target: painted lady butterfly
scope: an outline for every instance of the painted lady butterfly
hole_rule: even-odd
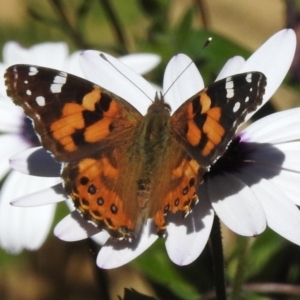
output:
[[[22,107],[26,115],[32,119],[43,146],[52,153],[56,160],[63,163],[62,176],[66,190],[83,216],[97,224],[100,229],[107,229],[114,237],[135,237],[144,222],[149,218],[153,218],[159,233],[163,233],[166,226],[166,216],[168,212],[175,213],[179,211],[187,214],[201,197],[196,192],[204,174],[219,156],[224,153],[228,144],[233,138],[237,128],[247,113],[255,110],[262,101],[267,79],[262,73],[254,72],[240,74],[226,78],[212,84],[186,101],[171,116],[170,107],[162,97],[156,96],[146,115],[142,115],[128,102],[107,90],[81,78],[56,70],[28,65],[15,65],[8,68],[5,75],[8,95],[13,99],[14,103]]]

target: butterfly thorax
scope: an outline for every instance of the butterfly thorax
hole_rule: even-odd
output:
[[[139,141],[139,145],[143,150],[148,159],[152,159],[148,156],[154,155],[154,151],[158,148],[164,149],[169,138],[170,132],[170,106],[164,102],[163,98],[156,97],[155,101],[153,103],[149,108],[147,113],[141,124],[140,128],[137,133]]]

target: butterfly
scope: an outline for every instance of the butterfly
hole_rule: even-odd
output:
[[[170,107],[158,93],[144,116],[128,102],[115,94],[89,81],[61,71],[30,65],[13,65],[7,69],[5,76],[7,94],[15,104],[21,106],[27,116],[33,120],[34,127],[44,148],[52,153],[55,159],[63,165],[61,174],[66,192],[72,199],[77,209],[84,217],[97,225],[101,230],[106,229],[112,236],[130,238],[137,236],[142,226],[149,218],[153,219],[159,234],[164,234],[166,227],[168,213],[182,212],[186,216],[201,197],[196,191],[210,167],[226,150],[238,127],[243,121],[247,113],[255,110],[262,102],[266,84],[266,77],[261,72],[251,72],[235,75],[213,83],[187,100],[172,115]]]

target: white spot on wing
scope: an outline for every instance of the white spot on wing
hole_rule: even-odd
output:
[[[30,90],[26,90],[26,94],[29,96],[33,94],[32,93]]]
[[[45,103],[45,98],[42,96],[37,96],[39,97],[35,97],[37,98],[35,99],[37,104],[40,106],[45,106],[46,102]]]
[[[16,90],[17,85],[17,81],[18,77],[17,68],[15,67],[13,68],[14,76],[14,81],[13,85]]]
[[[54,81],[53,79],[53,83],[50,88],[50,89],[52,93],[60,93],[63,85],[66,83],[67,77],[67,73],[63,72],[60,72],[59,75],[55,76]]]
[[[18,78],[18,74],[17,69],[15,66],[13,69],[14,75],[14,79],[17,80]]]
[[[247,74],[246,78],[245,78],[248,83],[251,83],[252,81],[252,74],[250,73],[248,74]]]
[[[24,84],[28,84],[28,81],[26,80],[24,80]]]
[[[29,69],[29,73],[28,74],[29,76],[33,76],[37,74],[38,73],[38,69],[36,67],[32,67],[32,65]]]
[[[233,112],[236,113],[239,109],[241,105],[240,102],[236,102],[233,108]]]
[[[227,93],[226,97],[229,99],[233,97],[234,97],[234,90],[232,89],[227,89]]]
[[[248,95],[245,99],[245,103],[247,103],[249,100],[250,99]]]
[[[226,81],[225,88],[227,92],[226,98],[227,97],[229,99],[233,97],[234,95],[234,82],[232,81],[232,77],[228,77],[227,79],[226,77]]]

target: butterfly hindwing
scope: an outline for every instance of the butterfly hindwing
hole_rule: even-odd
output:
[[[228,144],[233,138],[238,127],[244,120],[246,114],[255,110],[257,106],[261,104],[265,90],[266,82],[266,78],[261,72],[250,72],[228,77],[214,83],[192,97],[179,108],[172,117],[172,126],[174,134],[185,146],[187,151],[202,167],[207,168],[225,151]]]
[[[86,80],[64,72],[42,67],[25,65],[14,65],[7,69],[6,76],[7,94],[11,97],[16,104],[22,107],[27,115],[33,120],[35,129],[39,136],[44,147],[52,153],[57,160],[64,161],[69,161],[86,156],[100,148],[107,138],[111,138],[114,135],[122,134],[126,135],[126,131],[131,129],[135,122],[142,117],[139,112],[124,100],[110,92]]]

